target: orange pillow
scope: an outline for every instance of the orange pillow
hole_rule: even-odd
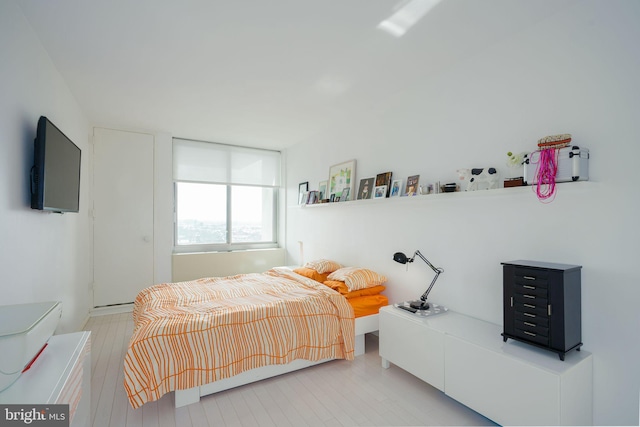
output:
[[[345,283],[341,281],[327,280],[323,282],[326,286],[327,286],[343,295],[349,293],[349,290]]]
[[[303,276],[314,280],[322,283],[323,282],[327,280],[327,278],[328,274],[319,273],[315,270],[310,268],[302,267],[301,268],[297,268],[293,270],[294,272]]]
[[[333,272],[328,276],[328,280],[344,281],[349,290],[352,291],[362,289],[374,286],[381,285],[387,281],[386,277],[375,272],[367,269],[355,267],[344,267]]]
[[[334,261],[329,260],[325,259],[318,259],[318,260],[307,262],[303,267],[312,269],[316,271],[321,274],[334,272],[342,267],[342,265]]]
[[[344,282],[328,280],[323,282],[327,286],[336,291],[347,298],[347,299],[365,296],[377,295],[384,291],[386,287],[382,285],[379,285],[358,290],[350,291]]]

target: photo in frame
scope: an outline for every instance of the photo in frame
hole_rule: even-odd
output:
[[[375,177],[365,178],[360,180],[359,188],[357,196],[357,200],[366,199],[371,199],[374,189],[374,185]]]
[[[356,160],[351,160],[346,162],[340,163],[330,167],[329,178],[327,184],[327,193],[334,195],[334,200],[342,196],[342,193],[345,188],[349,188],[349,193],[353,193],[355,191],[354,187]]]
[[[349,186],[348,188],[344,188],[340,197],[340,202],[344,202],[349,200],[350,190]]]
[[[306,195],[305,193],[308,191],[308,182],[304,182],[299,184],[299,196],[298,203],[299,205],[304,204],[305,204],[306,200],[305,201]]]
[[[408,196],[414,196],[418,194],[419,175],[416,175],[412,176],[408,176],[407,181],[405,189],[405,195]]]
[[[401,196],[402,190],[402,179],[397,179],[399,180],[393,180],[392,185],[391,183],[391,188],[389,197],[397,197]]]
[[[375,186],[374,194],[374,198],[377,199],[382,198],[386,198],[388,185],[381,185],[379,186]]]
[[[326,181],[321,181],[318,186],[319,195],[319,199],[322,200],[323,199],[327,199],[327,183],[328,181],[324,180]]]
[[[389,195],[391,188],[391,184],[392,172],[384,172],[386,173],[381,173],[376,176],[376,180],[375,185],[377,187],[382,186],[386,186],[386,190],[387,192],[385,196],[385,197],[389,197]]]

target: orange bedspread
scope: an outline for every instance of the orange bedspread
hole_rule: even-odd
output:
[[[350,360],[354,358],[354,312],[345,298],[322,284],[283,269],[273,269],[261,274],[252,274],[157,285],[143,290],[136,298],[134,309],[134,329],[124,361],[124,384],[131,406],[136,409],[146,402],[156,400],[166,393],[179,389],[187,389],[232,376],[251,369],[268,365],[288,363],[298,358],[314,361],[331,358],[342,358]]]

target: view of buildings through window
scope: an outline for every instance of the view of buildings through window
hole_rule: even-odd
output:
[[[177,182],[176,187],[176,245],[197,245],[270,242],[274,242],[274,190],[269,188],[200,183],[189,183]],[[227,236],[230,231],[230,238],[227,242]]]

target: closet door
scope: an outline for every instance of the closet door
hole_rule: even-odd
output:
[[[138,292],[154,283],[153,234],[154,218],[153,213],[154,191],[154,135],[95,128],[94,135],[94,306],[99,307],[133,302]]]

